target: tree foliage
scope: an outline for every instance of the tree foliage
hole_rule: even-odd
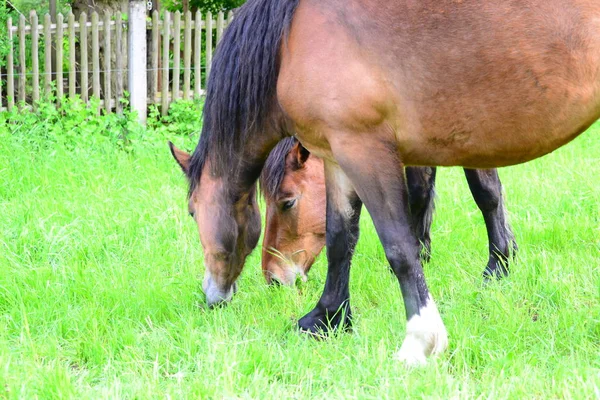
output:
[[[246,0],[190,0],[189,4],[192,11],[197,9],[203,12],[207,12],[209,11],[214,13],[220,11],[228,11],[236,8],[242,5]],[[163,7],[170,11],[183,10],[183,0],[165,0],[161,2]]]

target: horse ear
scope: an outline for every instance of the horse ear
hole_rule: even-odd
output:
[[[191,156],[187,153],[182,150],[178,149],[173,143],[169,141],[169,145],[171,153],[185,174],[187,175],[189,170],[189,164]]]
[[[310,152],[305,148],[304,148],[300,142],[297,142],[294,146],[291,151],[293,158],[296,163],[298,168],[300,168],[304,166],[304,164],[307,160],[310,155]]]

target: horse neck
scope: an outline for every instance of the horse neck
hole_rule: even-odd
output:
[[[250,192],[254,193],[255,186],[266,160],[271,151],[283,137],[290,135],[290,121],[284,115],[279,107],[274,107],[274,111],[271,114],[269,121],[263,129],[255,134],[241,146],[239,154],[231,160],[230,166],[224,165],[225,169],[217,174],[224,177],[229,191],[237,197]]]

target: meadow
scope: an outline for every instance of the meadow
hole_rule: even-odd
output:
[[[511,223],[520,249],[508,279],[484,285],[480,276],[488,257],[485,227],[459,168],[442,169],[438,172],[437,207],[432,230],[432,261],[424,266],[430,288],[450,334],[450,350],[423,368],[408,369],[393,359],[406,330],[403,305],[397,281],[388,271],[384,255],[367,212],[363,213],[361,237],[354,258],[351,281],[354,330],[320,342],[305,337],[296,331],[296,320],[312,309],[322,292],[327,264],[323,253],[307,280],[294,287],[267,287],[260,271],[260,252],[254,250],[239,281],[239,291],[229,306],[211,311],[205,307],[201,284],[204,266],[195,223],[187,214],[185,179],[170,155],[165,139],[172,138],[182,148],[192,149],[197,139],[197,123],[170,125],[169,120],[154,122],[144,131],[128,118],[96,118],[79,109],[67,117],[46,110],[36,115],[2,115],[0,131],[0,398],[96,399],[101,398],[274,398],[394,398],[571,399],[600,398],[600,122],[567,146],[537,161],[500,170]],[[192,119],[199,109],[188,109]]]

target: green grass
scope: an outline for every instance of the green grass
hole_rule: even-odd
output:
[[[405,333],[404,309],[397,282],[388,271],[382,250],[366,211],[363,217],[361,238],[354,259],[351,286],[355,331],[320,342],[303,337],[295,329],[296,320],[314,307],[323,287],[326,264],[321,256],[308,281],[295,288],[266,286],[262,277],[258,250],[250,256],[239,282],[240,290],[228,308],[206,310],[200,284],[203,272],[202,255],[194,222],[187,216],[185,181],[164,144],[137,145],[128,153],[102,141],[72,150],[27,139],[31,132],[0,133],[0,398],[391,398],[600,398],[600,123],[587,133],[553,154],[528,164],[501,170],[510,218],[520,249],[511,277],[484,287],[480,275],[487,260],[487,242],[484,224],[459,169],[439,170],[437,212],[434,219],[432,261],[425,267],[428,281],[450,335],[450,350],[424,368],[409,370],[392,359]]]

